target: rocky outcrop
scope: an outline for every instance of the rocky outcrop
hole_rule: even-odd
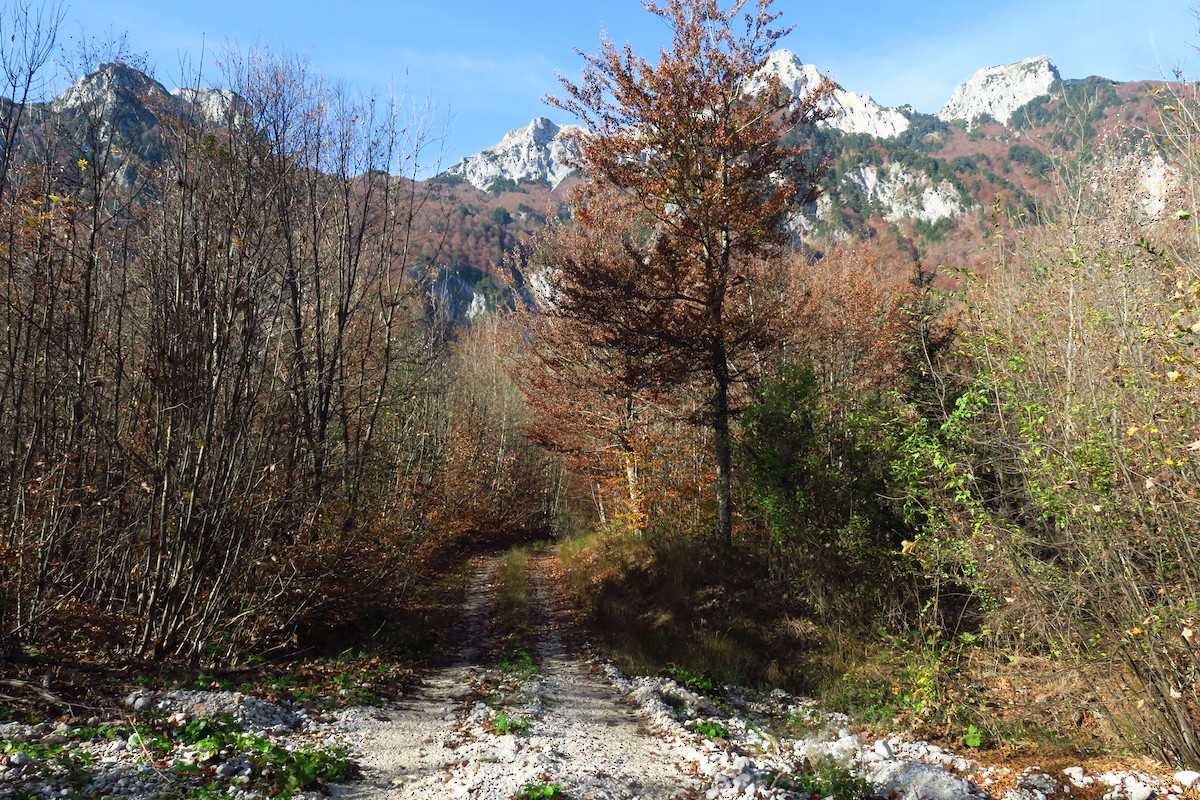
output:
[[[543,183],[555,186],[574,171],[573,165],[577,152],[568,135],[583,130],[578,125],[559,126],[544,118],[538,118],[526,128],[510,131],[498,145],[463,159],[443,174],[464,179],[485,192],[503,181]],[[832,114],[823,124],[848,133],[863,133],[879,138],[897,137],[909,128],[910,122],[905,110],[880,106],[867,94],[857,94],[838,86],[824,107]],[[769,56],[763,71],[777,76],[785,88],[803,97],[823,76],[815,66],[804,63],[790,50],[779,50]],[[752,92],[757,84],[753,80],[746,89]]]
[[[962,120],[973,122],[986,115],[1006,125],[1010,122],[1012,113],[1037,97],[1048,95],[1054,82],[1060,79],[1060,74],[1049,57],[1042,56],[1011,64],[981,69],[968,81],[960,84],[936,116],[945,121]]]
[[[904,109],[890,108],[879,105],[869,94],[858,94],[837,85],[824,107],[831,115],[823,124],[848,133],[863,133],[879,138],[892,138],[904,133],[910,126],[909,118]],[[777,76],[785,88],[800,96],[806,95],[823,77],[818,68],[811,64],[805,64],[790,50],[777,50],[769,56],[763,71]]]
[[[215,126],[239,125],[251,118],[251,110],[246,100],[231,90],[224,90],[200,88],[178,88],[170,93],[204,125]]]
[[[126,64],[115,62],[101,65],[96,71],[82,77],[49,104],[49,112],[58,117],[68,138],[80,146],[82,155],[89,158],[101,151],[109,151],[136,173],[136,168],[129,155],[146,162],[158,162],[164,157],[160,126],[166,119],[182,119],[214,128],[240,124],[250,117],[249,103],[232,91],[196,88],[177,89],[171,93],[159,82]]]
[[[502,181],[540,183],[554,187],[574,172],[574,165],[578,151],[570,136],[584,130],[578,125],[559,126],[545,118],[536,118],[526,127],[509,132],[500,143],[473,156],[466,157],[442,174],[463,178],[480,190],[486,191]]]
[[[120,62],[102,64],[95,72],[85,75],[52,101],[50,110],[61,115],[70,115],[97,110],[121,109],[148,119],[153,117],[153,110],[173,110],[176,106],[176,101],[159,82],[139,71]]]
[[[966,211],[960,193],[948,180],[935,184],[925,173],[914,173],[895,163],[881,168],[873,165],[862,166],[851,178],[861,189],[872,206],[879,209],[884,219],[891,222],[907,218],[933,223],[943,219],[956,217]]]

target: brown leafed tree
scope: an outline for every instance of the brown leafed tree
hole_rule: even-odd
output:
[[[550,319],[566,321],[621,392],[699,386],[707,398],[701,421],[713,434],[718,536],[728,542],[732,531],[730,424],[737,412],[731,393],[751,355],[773,345],[780,334],[770,310],[753,302],[762,268],[790,246],[795,236],[787,224],[795,207],[815,200],[820,169],[783,140],[792,128],[824,118],[821,102],[833,88],[827,79],[796,97],[764,68],[771,50],[791,28],[780,27],[770,0],[758,0],[749,11],[744,0],[725,10],[717,0],[645,0],[644,7],[667,24],[674,38],[655,64],[605,39],[598,54],[585,56],[584,74],[578,83],[560,77],[566,94],[549,102],[577,116],[590,131],[579,139],[584,179],[571,198],[574,223],[551,232],[542,255],[549,268],[545,293]]]

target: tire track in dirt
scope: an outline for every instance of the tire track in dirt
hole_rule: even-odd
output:
[[[571,798],[642,798],[646,800],[664,800],[696,796],[702,783],[672,748],[671,744],[649,732],[646,717],[608,681],[591,655],[580,644],[581,637],[570,620],[558,594],[551,589],[553,558],[548,553],[531,554],[529,562],[539,625],[538,657],[543,669],[543,682],[540,690],[547,698],[547,709],[538,726],[558,755],[559,773],[550,777],[564,784]]]
[[[354,709],[344,718],[345,732],[359,758],[365,777],[362,782],[334,786],[333,796],[347,800],[383,798],[402,800],[445,796],[431,793],[431,785],[440,784],[439,776],[459,760],[456,749],[461,744],[462,734],[457,724],[463,716],[487,636],[491,611],[495,604],[495,583],[500,557],[490,557],[479,561],[471,571],[463,607],[459,650],[452,665],[427,679],[413,695],[385,709]]]
[[[427,800],[439,799],[509,800],[526,784],[561,784],[572,800],[683,800],[700,796],[701,782],[671,743],[649,732],[647,717],[616,689],[584,647],[552,585],[553,555],[538,552],[528,558],[539,673],[518,684],[511,677],[482,664],[496,602],[499,555],[478,561],[472,571],[463,608],[461,645],[455,664],[430,677],[411,697],[386,709],[354,709],[342,715],[341,734],[363,765],[365,780],[333,789],[340,800]],[[491,730],[499,707],[529,725],[521,735],[498,735]]]

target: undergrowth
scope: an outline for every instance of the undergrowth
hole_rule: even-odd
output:
[[[78,726],[66,732],[67,746],[11,742],[0,743],[0,753],[7,757],[19,752],[34,759],[43,775],[59,775],[78,793],[92,781],[92,758],[86,752],[72,749],[70,742],[94,739],[126,739],[131,747],[139,748],[158,762],[175,752],[184,754],[172,766],[174,792],[186,797],[221,797],[229,787],[225,781],[213,780],[213,768],[217,763],[237,758],[244,759],[251,767],[250,778],[242,783],[243,788],[260,791],[273,797],[287,798],[301,791],[324,790],[328,783],[346,781],[356,774],[356,767],[343,750],[336,748],[303,747],[288,749],[261,735],[245,731],[229,714],[216,717],[196,718],[177,728],[149,715],[128,725]]]
[[[732,559],[701,537],[647,533],[642,538],[616,529],[567,539],[557,548],[571,594],[587,614],[603,648],[624,670],[645,674],[663,672],[694,691],[711,692],[719,684],[802,688],[804,650],[815,646],[777,623],[800,605],[787,592],[763,582],[759,565],[765,563],[765,554],[747,550]]]
[[[785,788],[814,800],[867,800],[874,796],[872,785],[851,769],[829,761],[810,761],[806,760],[799,771],[788,775],[776,775],[772,782],[776,786]]]
[[[526,733],[530,730],[532,724],[529,720],[515,716],[502,709],[498,711],[492,722],[491,729],[492,733],[499,735],[514,735]]]
[[[814,697],[822,707],[844,712],[881,731],[901,729],[953,747],[998,751],[1001,755],[1071,751],[1083,755],[1115,747],[1112,733],[1104,727],[1092,685],[1100,679],[1080,670],[1066,670],[1051,657],[1018,656],[995,647],[986,637],[962,637],[952,640],[893,634],[867,626],[822,624],[789,588],[765,581],[766,555],[743,543],[731,558],[702,537],[656,535],[651,531],[640,537],[609,529],[564,540],[557,549],[575,602],[585,611],[599,646],[625,671],[668,676],[693,691],[711,695],[721,684],[783,689]],[[805,719],[782,722],[784,733],[801,733],[810,725]]]

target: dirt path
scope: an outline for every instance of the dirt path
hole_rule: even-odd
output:
[[[482,663],[491,612],[495,605],[497,558],[484,559],[474,568],[464,604],[462,646],[455,664],[431,677],[407,701],[377,712],[359,709],[346,713],[340,725],[344,739],[355,744],[366,780],[336,787],[334,795],[345,800],[451,798],[509,800],[526,785],[562,785],[571,798],[668,800],[698,796],[701,783],[668,741],[652,734],[646,717],[615,688],[588,654],[577,651],[563,610],[549,589],[546,572],[550,555],[536,555],[529,559],[538,636],[536,654],[541,672],[520,680]],[[498,714],[511,721],[516,733],[501,735],[493,732]]]
[[[649,733],[645,716],[614,688],[588,654],[578,647],[567,646],[566,641],[577,640],[557,597],[550,591],[548,573],[549,555],[535,554],[529,560],[541,631],[538,656],[545,672],[541,690],[550,700],[540,725],[561,760],[555,779],[583,797],[677,798],[692,795],[701,783],[685,769],[673,745]]]
[[[469,696],[486,636],[495,590],[495,577],[499,558],[489,558],[478,563],[472,571],[462,613],[461,645],[455,663],[425,681],[419,690],[402,702],[374,713],[367,709],[353,709],[343,720],[346,739],[359,743],[360,761],[366,778],[363,782],[336,785],[333,796],[354,800],[362,798],[430,798],[440,796],[429,790],[457,759],[456,750],[463,738],[459,723]]]

